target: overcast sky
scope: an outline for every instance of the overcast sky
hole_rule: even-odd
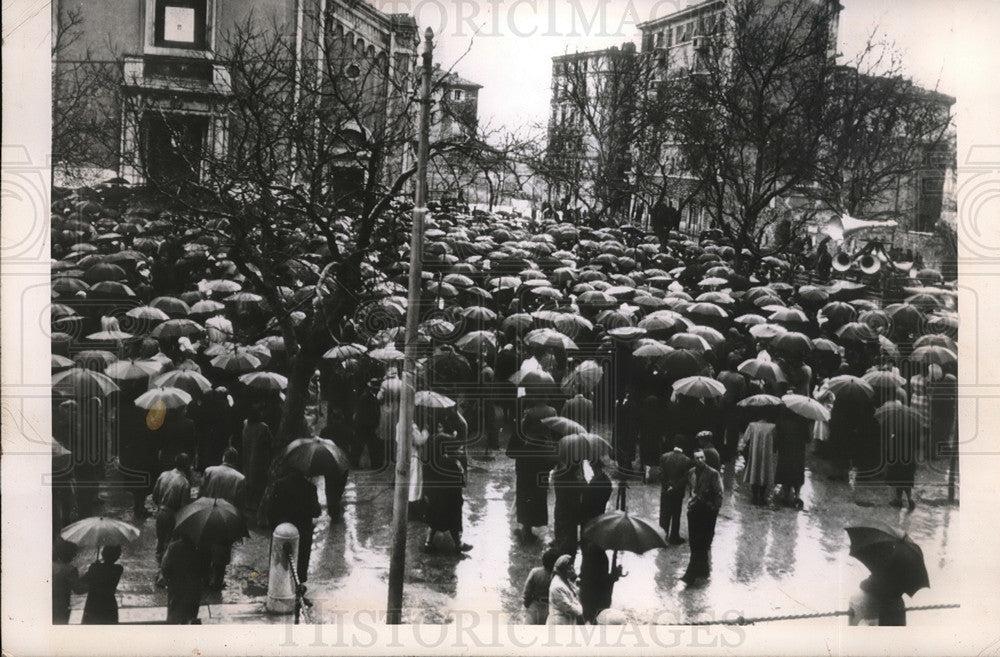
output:
[[[638,42],[637,23],[686,7],[686,0],[371,0],[385,11],[402,11],[415,14],[422,28],[432,27],[438,35],[434,60],[446,68],[454,64],[461,75],[485,86],[480,93],[480,120],[513,128],[526,123],[546,121],[548,111],[551,57],[562,53],[603,48],[630,40]],[[878,38],[894,43],[904,56],[906,70],[918,83],[957,96],[984,77],[988,87],[995,87],[995,63],[988,68],[969,65],[972,54],[964,50],[969,41],[955,37],[962,30],[965,37],[991,42],[998,38],[1000,3],[990,0],[841,0],[844,7],[840,21],[839,49],[847,59],[857,54],[876,25]]]

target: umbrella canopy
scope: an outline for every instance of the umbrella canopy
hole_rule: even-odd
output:
[[[249,387],[261,390],[285,390],[288,384],[288,380],[285,376],[272,372],[253,372],[239,376],[239,381]]]
[[[125,360],[113,363],[106,368],[105,374],[114,380],[123,381],[138,381],[159,374],[163,368],[163,364],[157,361],[151,360]]]
[[[151,336],[158,338],[174,338],[194,336],[204,332],[205,329],[198,323],[188,319],[172,319],[164,322],[153,329]]]
[[[684,349],[677,349],[662,357],[659,362],[660,369],[668,375],[675,378],[691,377],[696,375],[703,370],[705,366],[705,362],[699,353]]]
[[[563,435],[557,443],[557,461],[560,467],[566,467],[578,464],[584,459],[594,462],[599,461],[602,457],[611,453],[612,446],[599,435],[582,432]]]
[[[87,397],[94,396],[105,397],[120,389],[111,378],[101,373],[77,367],[52,375],[52,382],[53,394],[64,397]]]
[[[139,306],[128,310],[125,314],[129,317],[152,321],[166,321],[171,318],[162,309],[151,306]]]
[[[173,387],[157,387],[139,396],[135,401],[135,406],[146,409],[151,409],[155,406],[161,404],[167,409],[174,409],[187,406],[192,400],[192,396],[182,389]]]
[[[227,351],[216,356],[210,361],[211,366],[224,371],[238,373],[244,373],[252,371],[261,366],[262,362],[261,358],[245,349],[237,349],[234,351]]]
[[[899,433],[916,434],[926,423],[927,419],[925,415],[917,409],[903,404],[897,400],[892,400],[879,407],[875,412],[874,416],[885,431],[892,433]]]
[[[552,329],[543,328],[533,330],[527,333],[524,338],[525,345],[544,347],[560,348],[568,350],[574,350],[578,348],[574,341],[564,334]]]
[[[676,381],[673,385],[673,390],[679,394],[683,394],[691,397],[702,398],[713,398],[723,396],[726,391],[725,386],[720,382],[707,376],[689,376]]]
[[[323,359],[340,360],[356,357],[366,353],[367,349],[362,345],[354,343],[339,345],[332,348],[323,354]]]
[[[573,434],[585,434],[587,431],[584,426],[570,419],[559,416],[555,416],[542,419],[542,423],[558,436],[567,436]]]
[[[155,385],[161,387],[171,387],[180,389],[188,393],[193,397],[208,391],[212,388],[212,383],[205,377],[197,371],[176,369],[166,373],[158,377],[153,381]]]
[[[175,297],[164,296],[158,297],[150,301],[149,305],[162,311],[169,316],[175,318],[186,317],[190,312],[190,308],[187,303],[180,299]]]
[[[53,372],[64,370],[75,367],[75,362],[67,357],[56,354],[51,354],[51,368]]]
[[[457,403],[448,397],[433,391],[424,390],[416,392],[414,401],[415,405],[430,408],[437,408],[441,409],[454,407]]]
[[[839,375],[829,379],[826,386],[835,394],[839,395],[844,394],[856,396],[860,393],[866,395],[870,400],[874,395],[874,390],[869,383],[858,377],[850,375]]]
[[[240,512],[230,503],[220,498],[204,497],[192,502],[177,512],[175,520],[175,531],[193,540],[196,544],[203,545],[234,542],[248,535],[246,524]]]
[[[769,351],[773,349],[774,353],[793,356],[802,359],[811,352],[813,348],[813,343],[807,336],[801,333],[791,331],[775,336],[771,341],[769,347]]]
[[[338,447],[332,441],[316,437],[293,440],[285,449],[284,457],[285,463],[309,477],[322,475],[345,474],[349,469],[349,459],[346,453]]]
[[[136,539],[140,534],[139,528],[120,520],[103,517],[88,517],[66,526],[60,533],[61,538],[81,547],[97,547],[107,545],[122,545]]]
[[[786,377],[778,364],[774,362],[757,359],[750,359],[743,362],[738,366],[737,370],[742,373],[753,378],[763,380],[769,383],[777,383],[787,381]]]
[[[867,567],[874,575],[878,575],[883,581],[912,597],[917,591],[930,585],[922,551],[920,547],[905,534],[900,534],[894,531],[870,527],[848,527],[846,530],[851,542],[849,554]]]
[[[748,332],[755,338],[760,339],[770,339],[787,332],[787,329],[779,325],[767,323],[751,325]]]
[[[957,353],[943,346],[931,345],[926,346],[922,346],[914,350],[911,355],[911,360],[915,362],[922,362],[930,364],[935,364],[943,366],[952,364],[957,362]]]
[[[612,511],[598,516],[587,523],[583,530],[583,537],[605,549],[629,551],[638,554],[654,549],[667,547],[665,535],[662,529],[649,522],[631,515],[625,511]]]
[[[737,403],[738,406],[746,408],[773,407],[782,405],[782,400],[776,396],[767,394],[756,394],[743,399]]]
[[[827,408],[823,404],[812,398],[803,395],[791,394],[786,394],[781,398],[781,402],[791,411],[809,420],[827,422],[830,418],[830,414]]]
[[[102,350],[85,350],[75,354],[73,360],[81,367],[100,371],[104,371],[112,364],[118,360],[118,357],[110,351]]]

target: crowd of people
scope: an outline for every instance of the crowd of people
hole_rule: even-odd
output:
[[[405,312],[420,312],[418,394],[410,468],[410,510],[429,526],[424,549],[466,553],[473,547],[462,540],[463,495],[471,454],[514,460],[515,515],[520,541],[537,541],[534,529],[552,525],[553,539],[523,589],[530,622],[594,622],[611,604],[610,590],[621,571],[609,568],[606,551],[583,536],[588,522],[608,511],[616,481],[660,482],[660,525],[673,547],[689,542],[691,560],[682,579],[692,586],[710,576],[712,541],[727,475],[750,505],[801,507],[809,445],[838,477],[885,481],[892,491],[888,503],[915,508],[912,491],[917,463],[945,454],[954,445],[957,317],[954,291],[931,269],[900,283],[896,299],[874,299],[863,283],[839,280],[819,286],[781,260],[757,261],[717,233],[698,238],[678,233],[666,209],[653,235],[628,227],[582,227],[565,222],[551,209],[537,217],[437,211],[427,219],[424,292],[418,309],[405,307],[406,253],[374,278],[368,299],[325,356],[313,383],[323,419],[316,431],[340,450],[351,467],[391,471],[399,414]],[[133,490],[133,521],[140,525],[153,514],[162,579],[171,595],[172,622],[194,622],[202,586],[222,587],[232,543],[205,548],[174,532],[174,516],[197,495],[224,499],[249,516],[264,503],[271,526],[290,521],[300,532],[298,577],[307,580],[313,521],[321,511],[316,487],[301,470],[272,466],[286,447],[274,441],[281,418],[285,368],[282,340],[259,297],[225,254],[213,252],[195,231],[179,237],[157,213],[130,209],[127,196],[102,203],[73,194],[54,201],[53,338],[54,439],[65,449],[54,455],[53,531],[100,511],[99,485],[112,476]],[[143,404],[143,396],[165,388],[187,391],[177,404]],[[117,555],[109,552],[92,578],[107,589]],[[344,485],[327,480],[327,509],[334,514]],[[573,564],[581,557],[580,591]],[[556,501],[550,524],[549,489]]]

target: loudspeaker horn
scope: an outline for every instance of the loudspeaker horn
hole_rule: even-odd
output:
[[[839,251],[833,260],[832,265],[833,269],[839,272],[846,272],[851,268],[853,260],[851,256],[845,252]]]

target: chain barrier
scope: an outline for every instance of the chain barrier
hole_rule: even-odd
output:
[[[287,564],[291,575],[295,593],[294,616],[294,624],[300,624],[300,620],[303,620],[304,612],[310,608],[312,603],[305,598],[306,586],[299,582],[296,570],[296,565],[290,550],[286,554]],[[304,622],[308,623],[309,619],[305,617]]]
[[[796,614],[750,618],[739,617],[735,619],[698,621],[683,623],[684,625],[697,626],[720,625],[753,625],[757,623],[790,620],[798,620],[827,617],[844,616],[849,615],[849,610],[821,612],[806,614]],[[960,608],[960,604],[937,604],[912,607],[906,608],[906,612],[945,609],[955,609]]]

